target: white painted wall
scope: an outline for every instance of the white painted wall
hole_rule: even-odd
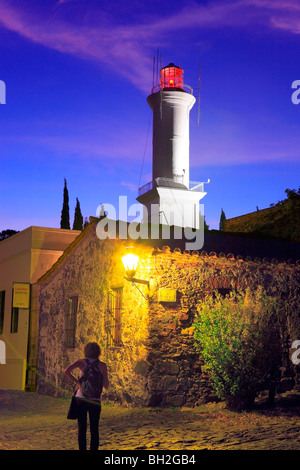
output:
[[[189,189],[189,114],[195,102],[195,98],[193,95],[180,90],[175,89],[168,91],[160,91],[149,96],[147,101],[153,112],[153,169],[152,167],[153,180],[159,177],[173,178],[175,182],[182,182]],[[183,180],[177,177],[183,175]]]

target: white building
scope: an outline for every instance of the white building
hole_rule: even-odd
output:
[[[80,231],[37,227],[32,226],[0,242],[0,344],[1,348],[0,367],[0,389],[24,390],[26,384],[34,386],[35,376],[34,370],[36,365],[37,353],[38,321],[38,294],[35,283],[43,274],[47,272],[80,233]]]

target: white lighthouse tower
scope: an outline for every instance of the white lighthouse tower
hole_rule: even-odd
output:
[[[199,202],[206,194],[203,183],[190,182],[189,177],[189,114],[196,100],[190,87],[186,92],[187,87],[183,83],[183,70],[172,63],[160,70],[160,84],[152,89],[152,94],[146,99],[153,112],[153,148],[152,181],[139,189],[139,195],[137,199],[145,207],[143,221],[157,224],[172,225],[182,227],[199,228]]]

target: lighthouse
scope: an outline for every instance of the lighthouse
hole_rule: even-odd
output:
[[[181,227],[199,228],[199,202],[206,194],[204,190],[204,183],[190,182],[189,159],[189,118],[190,112],[196,101],[191,88],[183,84],[183,70],[171,62],[169,65],[161,69],[159,84],[152,89],[152,94],[148,96],[147,101],[153,113],[152,181],[140,188],[137,200],[144,205],[144,215],[143,221],[157,224],[174,225]]]

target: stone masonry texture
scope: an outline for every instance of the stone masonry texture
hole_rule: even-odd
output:
[[[293,340],[300,339],[299,298],[300,293],[299,266],[295,264],[236,258],[231,254],[184,252],[178,249],[171,251],[167,245],[157,250],[131,241],[141,259],[135,277],[149,281],[149,287],[126,280],[121,258],[128,244],[128,240],[100,240],[96,234],[95,223],[91,223],[47,274],[39,282],[39,341],[38,364],[38,392],[56,396],[71,395],[72,383],[63,375],[65,367],[83,355],[83,346],[90,341],[97,341],[102,347],[101,359],[107,363],[111,386],[103,396],[104,401],[133,406],[194,406],[210,400],[213,396],[208,377],[204,374],[202,360],[194,345],[193,324],[199,303],[208,295],[213,295],[215,288],[224,293],[229,289],[242,290],[248,287],[255,288],[262,284],[272,296],[280,291],[289,301],[289,308],[285,312],[283,320],[285,324],[283,370],[283,381],[289,388],[300,387],[299,371],[290,361],[290,345]],[[122,299],[120,333],[121,342],[115,345],[107,344],[107,333],[108,297],[110,290],[122,288]],[[78,306],[76,320],[75,346],[70,348],[65,345],[66,309],[66,299],[78,295]],[[159,292],[163,289],[176,289],[175,301],[164,301],[159,298]]]

